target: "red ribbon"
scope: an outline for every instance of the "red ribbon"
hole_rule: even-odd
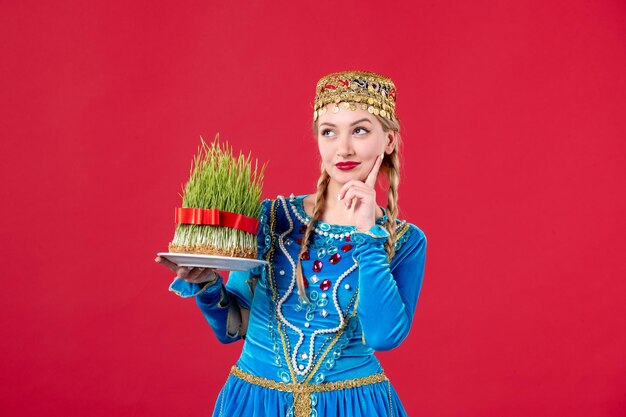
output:
[[[178,207],[175,211],[175,222],[178,224],[189,224],[208,225],[228,227],[244,231],[253,234],[257,233],[259,226],[259,222],[257,219],[234,213],[217,209],[187,208]]]

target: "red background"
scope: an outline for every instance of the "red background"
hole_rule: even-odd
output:
[[[402,347],[379,355],[411,416],[626,416],[625,189],[626,167],[626,4],[622,1],[475,1],[329,2],[177,1],[39,2],[20,0],[0,4],[1,170],[2,290],[0,294],[0,411],[1,415],[128,416],[207,416],[242,345],[219,345],[192,300],[182,300],[166,290],[173,276],[152,260],[173,236],[173,211],[201,135],[210,141],[218,130],[233,146],[269,162],[263,196],[311,193],[319,168],[310,128],[315,81],[325,73],[347,69],[367,69],[390,75],[396,83],[405,144],[403,180],[400,191],[402,216],[423,228],[429,240],[425,279],[411,334]]]

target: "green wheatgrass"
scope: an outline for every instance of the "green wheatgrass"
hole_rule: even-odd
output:
[[[216,209],[237,213],[257,219],[260,213],[260,200],[266,163],[259,167],[258,160],[252,161],[250,154],[244,156],[241,152],[235,158],[231,147],[226,143],[220,143],[218,133],[214,141],[209,146],[202,137],[198,152],[192,161],[189,180],[183,188],[182,199],[182,207]],[[169,245],[170,252],[192,253],[252,258],[256,257],[257,242],[254,234],[227,227],[205,225],[177,224],[173,241]]]

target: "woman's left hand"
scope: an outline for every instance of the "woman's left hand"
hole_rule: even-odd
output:
[[[377,207],[375,185],[379,169],[382,163],[383,155],[377,157],[372,169],[364,182],[359,180],[351,180],[344,184],[340,190],[338,196],[338,200],[344,200],[347,208],[353,215],[355,225],[359,231],[367,231],[375,225],[376,213]]]

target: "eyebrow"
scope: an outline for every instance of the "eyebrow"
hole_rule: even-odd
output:
[[[364,118],[351,123],[351,126],[353,126],[362,122],[368,122],[372,123],[370,119],[366,118]],[[332,127],[336,127],[336,125],[331,123],[325,122],[323,123],[321,123],[320,126],[325,125],[331,126]]]

